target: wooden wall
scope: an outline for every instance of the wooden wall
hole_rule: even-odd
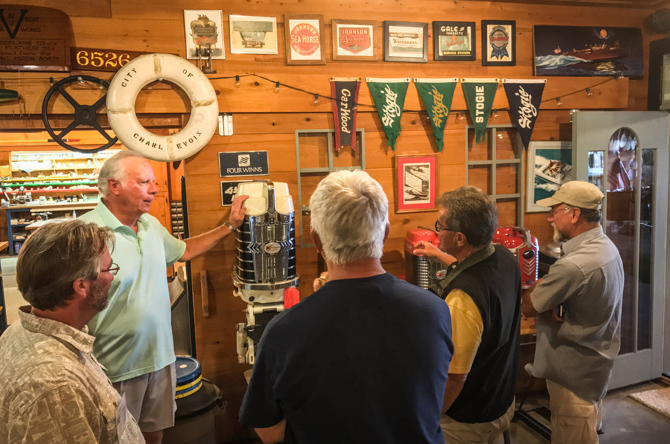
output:
[[[164,1],[97,0],[92,2],[75,0],[63,7],[71,16],[76,46],[185,54],[183,9],[224,9],[224,42],[229,40],[228,14],[276,16],[279,23],[279,55],[244,55],[227,53],[225,61],[214,61],[215,77],[254,73],[319,94],[329,95],[328,77],[485,77],[532,78],[532,25],[590,25],[642,27],[644,19],[654,11],[646,8],[539,5],[439,0],[392,1],[384,0],[324,2],[315,0],[257,1],[230,0],[224,3],[186,0]],[[215,136],[200,153],[186,161],[185,169],[191,236],[212,229],[227,219],[229,210],[220,206],[220,180],[217,168],[217,152],[228,151],[268,150],[272,180],[287,182],[297,207],[298,199],[295,142],[296,129],[332,129],[331,105],[324,99],[315,107],[312,96],[284,88],[274,95],[274,84],[252,77],[242,77],[241,88],[233,88],[234,80],[213,80],[222,112],[234,113],[234,136],[226,137]],[[332,62],[330,19],[377,19],[380,36],[382,20],[429,22],[440,20],[480,21],[486,19],[517,20],[517,66],[504,68],[482,67],[480,58],[474,62],[432,62],[432,26],[427,64],[368,62]],[[202,362],[204,375],[220,387],[229,407],[217,424],[222,442],[243,441],[253,435],[237,423],[237,414],[246,386],[242,372],[250,367],[236,363],[235,324],[244,321],[244,302],[232,296],[231,271],[234,243],[230,237],[209,253],[193,261],[197,357]],[[593,89],[594,96],[564,94],[600,83],[601,78],[549,78],[544,98],[562,97],[563,106],[551,100],[542,105],[532,140],[571,140],[570,108],[643,110],[646,106],[647,80],[617,80]],[[424,112],[406,112],[402,118],[402,130],[395,153],[389,149],[378,118],[373,109],[359,106],[358,127],[365,129],[366,170],[385,187],[393,208],[393,167],[396,155],[436,153],[432,130]],[[285,66],[283,13],[316,13],[324,15],[327,65],[305,67]],[[35,118],[49,84],[44,74],[2,73],[5,88],[19,89],[26,99],[22,111],[17,104],[0,104],[0,127],[17,129],[41,127]],[[444,150],[439,156],[439,192],[465,185],[465,124],[472,124],[468,115],[461,121],[455,112],[448,117]],[[402,245],[406,230],[420,225],[431,226],[435,220],[435,212],[400,214],[390,211],[391,232],[383,261],[389,273],[404,274]],[[158,114],[174,123],[175,118],[164,114],[188,112],[181,92],[167,89],[139,95],[136,110],[146,115]],[[308,297],[316,271],[317,253],[312,249],[297,248],[298,271],[302,278],[301,297]],[[525,225],[546,244],[552,234],[544,214],[525,214]],[[207,270],[211,316],[202,316],[199,276],[201,270]],[[424,109],[414,87],[410,84],[405,109]],[[314,138],[312,162],[324,167],[323,145]],[[466,109],[460,86],[454,98],[453,111]],[[67,106],[61,101],[52,105],[53,114],[67,115]],[[59,8],[55,0],[28,0],[23,2]],[[489,123],[499,125],[511,124],[507,111]],[[361,84],[361,103],[373,103],[367,88]],[[351,153],[345,149],[337,160],[343,164],[352,163]],[[508,107],[501,87],[494,107]],[[649,41],[659,37],[643,32],[646,59]],[[98,91],[82,90],[83,97],[97,97]],[[89,73],[109,80],[110,74]],[[11,116],[29,112],[33,118]],[[376,47],[383,61],[380,41]],[[305,232],[309,227],[296,227]]]

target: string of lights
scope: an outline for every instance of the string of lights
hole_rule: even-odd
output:
[[[324,99],[334,101],[340,101],[340,99],[319,93],[310,91],[281,82],[258,74],[253,73],[251,74],[240,74],[229,76],[209,77],[210,80],[226,80],[235,79],[234,87],[239,88],[241,84],[240,79],[244,77],[253,77],[261,79],[275,85],[274,92],[279,94],[281,87],[304,93],[314,97],[314,103],[318,104],[320,99]],[[563,104],[560,98],[562,98],[585,92],[588,97],[594,96],[592,90],[606,83],[622,78],[622,76],[614,76],[593,85],[554,97],[542,99],[541,103],[555,102],[559,107]],[[23,83],[47,81],[52,84],[65,78],[43,77],[32,77],[23,79],[17,78],[0,78],[0,89],[7,82],[14,82]],[[357,102],[353,102],[355,107],[364,107],[376,109],[376,105]],[[403,109],[403,112],[427,112],[424,110],[419,110]],[[496,108],[494,112],[509,110],[509,108]]]

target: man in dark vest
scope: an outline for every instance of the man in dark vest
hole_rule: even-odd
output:
[[[462,187],[454,191],[443,194],[438,203],[438,219],[435,226],[440,242],[440,249],[424,242],[415,252],[439,261],[448,267],[447,277],[430,289],[445,299],[451,310],[454,350],[453,360],[450,365],[444,401],[444,414],[441,421],[445,443],[502,443],[502,434],[508,427],[514,412],[514,393],[518,362],[520,321],[521,285],[520,271],[517,261],[505,247],[490,244],[497,227],[496,202],[476,187]]]

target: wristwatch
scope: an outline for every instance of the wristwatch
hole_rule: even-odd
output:
[[[225,226],[233,233],[239,232],[240,230],[236,228],[233,227],[229,222],[230,221],[226,221],[222,224]]]

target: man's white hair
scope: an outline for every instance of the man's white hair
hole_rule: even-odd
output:
[[[363,171],[343,171],[333,172],[320,182],[310,200],[311,228],[320,238],[325,256],[336,265],[342,265],[362,259],[371,258],[378,259],[382,257],[385,231],[388,218],[388,200],[380,184]]]
[[[144,157],[132,151],[121,151],[105,161],[98,175],[98,186],[99,192],[102,197],[109,196],[108,179],[112,178],[120,182],[125,186],[126,180],[126,173],[122,161],[127,158],[135,158],[144,159]]]

